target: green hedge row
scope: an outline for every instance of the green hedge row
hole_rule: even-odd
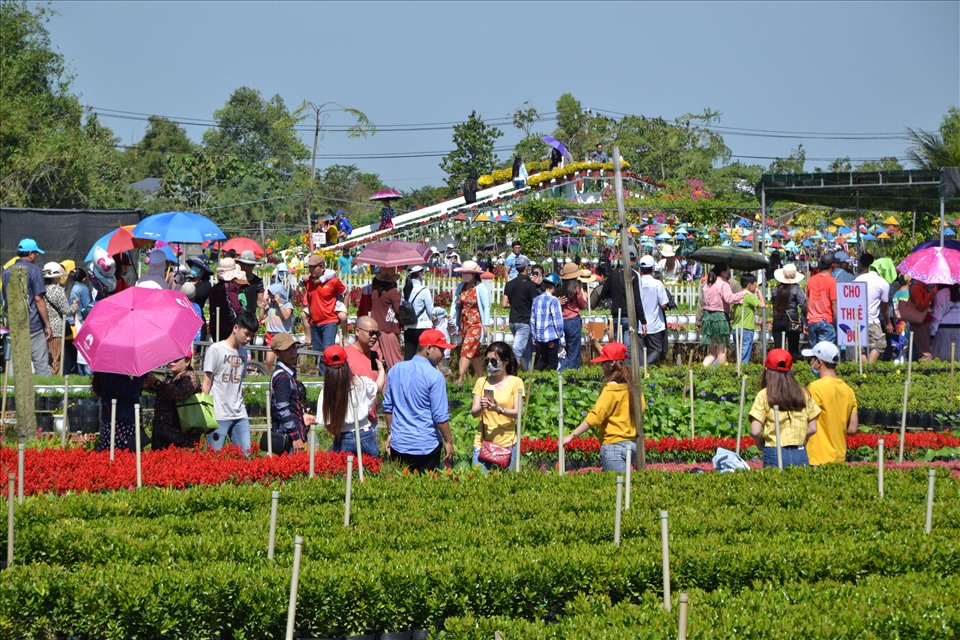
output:
[[[17,512],[17,562],[0,580],[0,637],[51,638],[62,635],[86,638],[276,638],[284,626],[294,535],[306,537],[297,617],[301,636],[323,637],[334,634],[444,626],[450,618],[505,616],[512,623],[561,618],[580,595],[642,606],[659,598],[662,586],[658,511],[670,510],[672,589],[733,594],[792,582],[806,586],[811,614],[830,604],[816,584],[854,584],[872,576],[887,576],[896,591],[894,577],[918,573],[934,576],[960,575],[960,483],[940,472],[933,534],[923,535],[925,470],[887,471],[886,499],[876,497],[875,471],[869,468],[840,467],[705,475],[652,473],[633,476],[632,509],[624,514],[621,549],[612,546],[615,475],[377,478],[354,484],[352,527],[343,529],[343,482],[328,479],[282,485],[276,563],[265,560],[271,488],[243,486],[29,498]],[[734,619],[728,637],[740,628]]]
[[[792,640],[799,638],[849,638],[887,640],[894,638],[954,639],[960,626],[960,576],[917,573],[897,577],[869,576],[855,583],[838,582],[766,584],[736,592],[725,589],[709,592],[691,589],[687,621],[688,637],[697,639]],[[488,640],[499,630],[504,638],[522,638],[526,640],[566,640],[572,638],[590,638],[594,640],[620,640],[624,638],[659,640],[677,636],[679,610],[677,593],[672,599],[672,613],[664,612],[660,598],[648,593],[639,603],[620,602],[614,605],[607,596],[588,596],[581,594],[569,602],[565,614],[555,621],[531,621],[500,616],[481,618],[472,615],[447,620],[442,638],[446,640]]]

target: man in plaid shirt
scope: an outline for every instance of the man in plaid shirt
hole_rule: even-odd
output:
[[[542,284],[543,292],[534,299],[530,317],[531,337],[535,349],[537,370],[557,370],[559,362],[559,353],[561,349],[565,349],[565,336],[560,301],[552,294],[560,282],[559,276],[551,273],[544,277]]]

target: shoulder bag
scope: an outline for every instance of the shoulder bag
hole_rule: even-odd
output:
[[[481,413],[482,442],[478,458],[482,462],[494,465],[504,470],[509,466],[510,460],[513,452],[512,448],[504,447],[487,440],[486,427]]]
[[[212,395],[198,392],[177,403],[177,413],[180,423],[181,431],[186,434],[203,433],[208,433],[216,430],[218,426],[215,418]]]

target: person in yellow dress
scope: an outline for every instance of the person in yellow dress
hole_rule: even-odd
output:
[[[635,401],[632,390],[632,378],[626,360],[627,346],[618,342],[611,342],[603,346],[598,357],[591,360],[592,363],[600,363],[606,377],[606,381],[595,404],[586,417],[563,441],[564,446],[591,428],[597,428],[601,446],[600,450],[602,471],[626,472],[626,462],[627,450],[631,451],[632,461],[631,466],[635,466],[637,429],[633,417],[633,408]],[[639,400],[641,407],[645,409],[645,400],[641,392]]]
[[[858,417],[856,397],[854,391],[836,375],[836,365],[840,360],[840,353],[836,345],[830,342],[823,341],[818,343],[812,349],[802,350],[802,355],[810,359],[811,368],[818,379],[810,383],[807,388],[814,400],[821,410],[817,420],[817,432],[807,441],[807,449],[810,465],[815,466],[831,463],[844,463],[846,459],[846,435],[856,435],[858,428]]]
[[[516,421],[518,416],[517,393],[525,388],[522,379],[517,376],[517,363],[510,345],[501,341],[496,341],[487,346],[484,358],[488,376],[478,378],[473,390],[472,416],[480,419],[473,447],[473,464],[485,471],[498,468],[494,465],[479,460],[483,439],[513,450],[508,468],[512,468],[519,453],[519,443],[516,437]]]

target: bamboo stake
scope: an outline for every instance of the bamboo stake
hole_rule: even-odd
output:
[[[272,422],[271,409],[272,405],[271,400],[271,388],[269,382],[265,389],[266,418],[267,422],[267,457],[273,457],[272,436]]]
[[[275,545],[278,509],[278,504],[280,495],[280,491],[271,491],[271,508],[269,529],[267,559],[273,561],[275,553]]]
[[[309,448],[309,478],[315,478],[315,451],[316,439],[315,434],[316,430],[315,425],[311,425],[308,435],[309,440],[308,444]]]
[[[783,464],[781,440],[780,418],[779,411],[779,405],[774,405],[775,433],[775,439],[777,455],[777,463],[778,467],[782,472],[783,468]]]
[[[294,541],[295,547],[288,610],[285,640],[293,640],[295,623],[298,588],[302,555],[303,540],[303,536],[296,536]]]
[[[913,339],[914,335],[911,331],[909,347],[909,356],[907,376],[904,388],[901,421],[900,437],[898,462],[903,464],[905,434],[905,428],[908,400],[909,391],[912,375]]]
[[[625,481],[626,490],[624,502],[624,509],[629,511],[631,502],[631,482],[632,460],[632,449],[628,448],[626,452],[626,483]]]
[[[3,384],[2,395],[2,401],[0,401],[0,436],[1,438],[4,431],[2,428],[5,423],[8,392],[8,384],[10,367],[10,363],[9,359],[5,359],[4,364]],[[5,340],[4,355],[8,353],[10,348],[9,341]]]
[[[66,449],[69,430],[69,413],[68,409],[69,405],[69,376],[64,376],[63,403],[63,409],[62,432],[61,439],[62,449]]]
[[[136,468],[137,484],[137,488],[142,488],[142,472],[141,449],[140,424],[140,405],[138,403],[134,405],[135,415],[135,435],[134,433],[135,443]]]
[[[737,351],[737,375],[741,376],[742,358],[743,332],[744,332],[743,323],[743,309],[741,306],[741,319],[740,326],[736,332],[737,338],[737,343],[736,347]]]
[[[614,538],[614,543],[616,547],[620,547],[621,535],[621,525],[622,511],[623,489],[624,481],[623,477],[618,475],[616,479],[616,494],[615,515]]]
[[[648,370],[647,353],[647,349],[645,345],[643,348],[643,365],[644,377],[645,379],[649,377]]]
[[[663,594],[663,605],[665,611],[670,612],[671,608],[670,564],[669,559],[669,546],[668,515],[668,511],[660,511],[662,551]]]
[[[22,505],[24,501],[24,469],[25,443],[19,443],[18,446],[17,489],[18,504]]]
[[[687,636],[688,599],[688,594],[682,592],[679,597],[679,607],[680,605],[679,617],[678,636],[679,640],[686,640]]]
[[[565,448],[563,444],[564,434],[564,412],[563,389],[563,377],[562,372],[558,374],[558,393],[559,403],[558,426],[558,461],[559,473],[561,476],[565,475]]]
[[[514,470],[518,473],[520,472],[520,450],[522,425],[523,405],[523,390],[518,388],[516,398],[516,404],[518,413],[516,423],[516,443],[515,466]]]
[[[932,528],[933,500],[936,472],[933,468],[928,470],[928,487],[926,505],[926,515],[924,533],[930,535]]]
[[[66,375],[64,366],[65,364],[66,339],[65,338],[67,326],[66,317],[64,316],[61,320],[61,341],[60,366],[59,370],[61,375]]]
[[[114,397],[111,401],[110,435],[110,460],[113,461],[115,457],[116,414],[117,401]]]
[[[7,529],[7,568],[12,567],[14,563],[14,524],[15,474],[11,473],[8,476],[8,491],[7,498],[8,506]]]
[[[884,440],[879,438],[878,443],[878,494],[882,499],[884,496],[884,463],[885,459],[884,452]]]
[[[951,341],[951,353],[950,376],[950,397],[953,398],[955,391],[955,363],[956,343]],[[6,388],[5,386],[4,392]]]
[[[858,371],[861,376],[863,375],[863,359],[861,349],[861,331],[859,315],[861,311],[859,307],[857,309],[857,316],[855,331],[855,340],[856,356],[858,364]]]
[[[615,334],[617,337],[617,342],[623,343],[622,329],[622,325],[621,321],[622,317],[622,309],[618,309],[617,318],[617,325],[615,330]]]
[[[217,307],[216,312],[216,325],[215,330],[216,340],[218,343],[221,339],[220,334],[220,321],[221,311],[220,307]]]
[[[344,527],[350,527],[350,509],[352,485],[353,456],[348,454],[347,458],[346,481],[345,503],[344,510]]]
[[[738,421],[736,445],[736,454],[740,456],[742,434],[743,418],[745,398],[745,389],[747,380],[746,376],[741,376],[741,386]]]
[[[361,434],[359,426],[358,413],[358,405],[352,403],[354,424],[356,448],[358,467],[358,478],[361,483],[365,482],[363,465],[363,461],[361,441]]]
[[[690,402],[690,422],[691,438],[695,438],[695,426],[694,393],[693,370],[689,368],[688,372],[689,376]]]

